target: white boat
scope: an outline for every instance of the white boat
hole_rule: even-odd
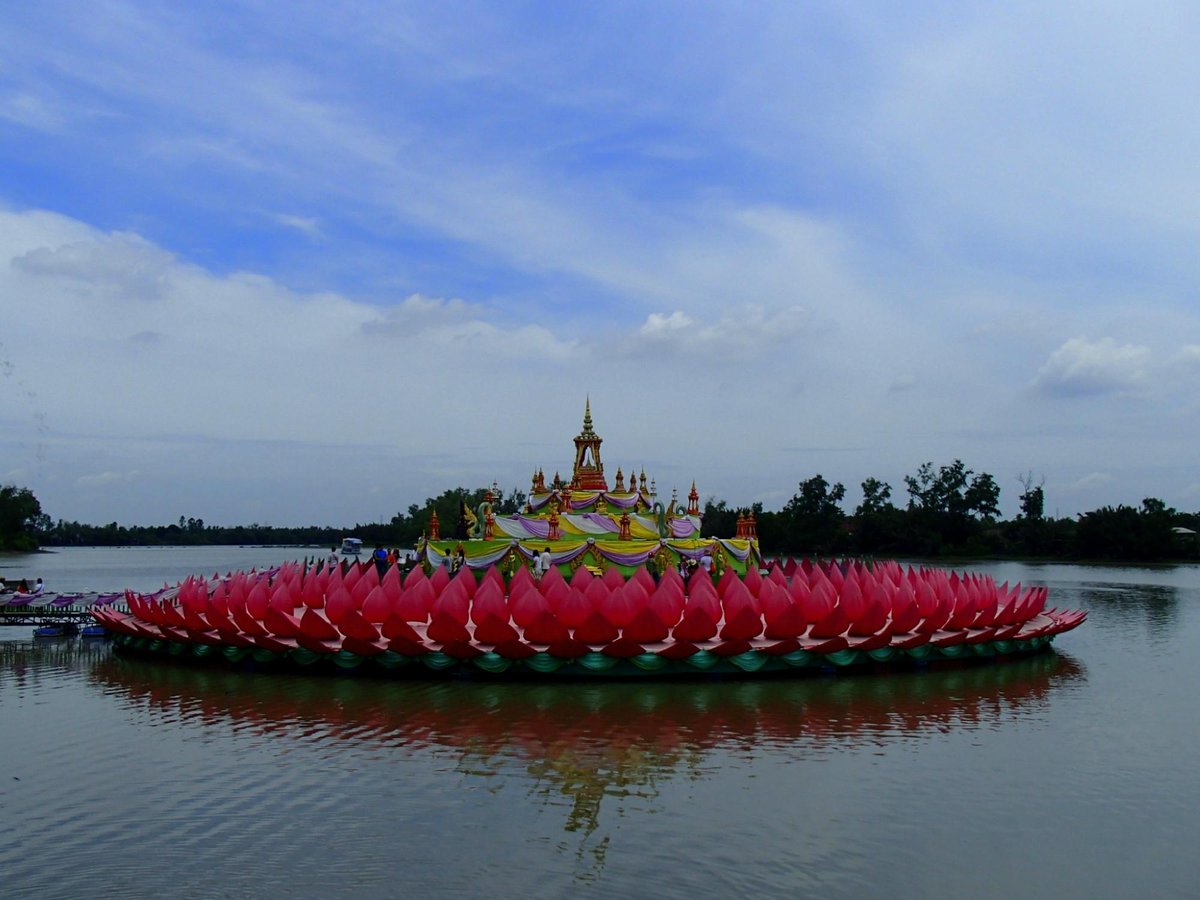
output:
[[[362,553],[363,543],[361,539],[349,537],[345,537],[342,542],[340,552],[344,555],[350,555],[357,556]]]

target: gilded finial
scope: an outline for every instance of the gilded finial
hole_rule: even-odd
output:
[[[589,436],[593,434],[593,424],[590,409],[590,394],[585,401],[585,412],[583,420],[583,424],[582,435]]]

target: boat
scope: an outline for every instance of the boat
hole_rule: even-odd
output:
[[[362,553],[363,543],[361,539],[350,537],[345,537],[342,541],[340,551],[341,555],[353,556],[357,556]]]
[[[33,635],[37,638],[50,638],[74,636],[80,632],[78,626],[70,622],[64,622],[60,623],[47,623],[36,627]]]
[[[1048,608],[1046,587],[998,584],[990,577],[874,560],[763,559],[752,514],[740,517],[732,538],[703,537],[695,482],[683,507],[674,496],[665,507],[643,470],[625,483],[621,469],[609,489],[588,401],[570,482],[535,469],[528,503],[521,514],[499,514],[493,489],[475,511],[462,507],[453,538],[443,539],[435,512],[418,546],[417,565],[291,563],[275,569],[187,579],[153,596],[126,591],[124,610],[113,605],[91,607],[94,619],[112,633],[118,652],[253,667],[331,668],[403,675],[639,678],[758,675],[986,661],[1039,652],[1086,619],[1085,611]]]
[[[3,601],[6,605],[15,606],[45,606],[55,595],[46,593],[42,580],[38,578],[32,590],[28,590],[26,579],[21,579],[16,590],[3,594],[7,599]]]

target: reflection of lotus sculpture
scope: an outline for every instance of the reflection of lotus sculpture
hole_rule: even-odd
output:
[[[776,672],[858,664],[988,657],[1035,651],[1084,620],[1085,612],[1045,610],[1046,589],[998,586],[988,577],[902,567],[895,562],[816,565],[807,562],[773,567],[765,578],[753,569],[743,578],[728,570],[717,582],[701,570],[686,582],[673,571],[656,580],[643,568],[627,578],[614,568],[597,577],[581,566],[568,581],[554,568],[538,582],[522,567],[508,580],[494,567],[478,578],[467,569],[454,577],[440,567],[430,578],[419,568],[404,577],[394,565],[381,576],[373,565],[307,569],[295,563],[267,573],[238,573],[221,580],[190,579],[154,597],[127,593],[128,613],[96,608],[95,618],[117,634],[121,649],[264,663],[286,661],[308,666],[326,660],[348,669],[369,662],[378,669],[438,672],[463,668],[488,673],[619,675]]]
[[[587,835],[597,829],[602,803],[655,795],[664,776],[703,773],[714,753],[770,744],[800,754],[880,743],[890,735],[900,740],[940,739],[948,729],[1003,729],[1023,717],[1040,716],[1054,691],[1087,676],[1082,667],[1067,656],[1040,653],[999,665],[910,673],[882,679],[668,683],[520,684],[411,682],[367,684],[358,679],[242,678],[238,672],[190,667],[153,668],[140,663],[109,659],[91,668],[91,677],[111,696],[170,723],[218,725],[303,745],[334,757],[344,756],[348,744],[366,748],[395,747],[455,755],[462,769],[478,775],[498,771],[506,760],[514,760],[536,779],[539,802],[549,807],[565,796],[570,804],[563,830]]]

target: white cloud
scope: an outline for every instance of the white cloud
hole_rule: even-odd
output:
[[[491,314],[485,307],[456,298],[448,299],[429,298],[419,294],[412,294],[394,306],[379,311],[376,317],[364,323],[361,328],[365,335],[383,336],[400,341],[418,341],[430,346],[470,348],[468,352],[514,359],[526,355],[536,359],[566,359],[578,348],[577,342],[559,338],[550,330],[540,325],[528,324],[505,326],[488,321]]]
[[[54,246],[41,246],[13,257],[10,263],[14,269],[33,278],[58,278],[82,291],[112,290],[122,295],[151,299],[160,296],[164,288],[164,282],[173,268],[180,268],[173,256],[133,234],[115,233],[107,235],[97,235],[91,240],[70,242]]]
[[[76,485],[80,487],[99,487],[120,484],[127,484],[135,480],[139,473],[136,469],[131,471],[119,472],[107,471],[82,475],[76,479]]]
[[[255,490],[269,515],[272,496],[313,497],[354,515],[345,478],[360,458],[389,471],[402,502],[513,461],[554,465],[558,446],[527,456],[576,428],[580,394],[587,392],[615,454],[657,452],[681,477],[742,504],[817,471],[848,484],[957,458],[987,472],[1045,470],[1053,485],[1102,468],[1113,480],[1094,489],[1168,498],[1200,437],[1195,385],[1200,323],[1195,307],[1197,204],[1189,87],[1199,69],[1188,30],[1133,5],[1100,17],[1081,7],[993,6],[922,12],[801,5],[732,11],[712,4],[684,31],[668,27],[671,16],[579,5],[552,17],[482,5],[469,16],[435,5],[373,14],[367,31],[302,7],[237,9],[225,26],[258,41],[251,56],[215,39],[207,7],[166,15],[136,4],[56,5],[46,15],[15,17],[0,32],[5,77],[0,116],[26,127],[0,157],[0,194],[90,214],[104,229],[50,213],[0,214],[0,350],[31,391],[0,396],[1,440],[37,444],[9,423],[51,422],[50,463],[61,486],[97,472],[143,472],[142,503],[163,503],[203,470],[198,497],[236,504]],[[1089,403],[1030,402],[1029,378],[1045,398],[1088,397]],[[720,428],[689,426],[689,404]],[[769,447],[821,448],[784,459]],[[252,470],[267,488],[229,480]],[[165,70],[153,48],[173,48]],[[88,447],[63,449],[68,433]]]
[[[1200,369],[1200,344],[1196,345],[1188,345],[1183,347],[1171,358],[1171,362],[1182,367],[1189,369]]]
[[[677,310],[667,315],[655,312],[650,314],[638,331],[638,335],[644,340],[653,342],[660,341],[672,341],[682,335],[686,335],[693,326],[695,322],[682,311]]]
[[[307,235],[311,238],[316,238],[322,236],[319,221],[316,217],[307,217],[280,213],[272,214],[271,218],[279,224]]]
[[[668,314],[651,312],[635,334],[635,340],[630,349],[633,353],[655,352],[675,353],[704,351],[717,357],[730,356],[742,359],[751,354],[765,352],[773,347],[796,339],[809,327],[812,316],[803,308],[798,306],[773,309],[757,304],[736,304],[718,317],[696,317],[678,309]]]
[[[33,129],[44,131],[60,131],[65,123],[60,113],[44,100],[30,93],[13,93],[0,98],[0,118]]]
[[[459,328],[466,324],[479,321],[486,312],[481,305],[469,303],[459,298],[442,299],[426,297],[419,294],[411,294],[395,305],[380,311],[376,317],[362,326],[364,332],[387,332],[398,336],[417,335]]]
[[[399,477],[410,499],[435,489],[430,467],[463,466],[488,481],[499,473],[493,467],[510,456],[505,443],[530,424],[516,427],[512,413],[535,418],[537,406],[585,392],[586,387],[561,376],[590,357],[572,336],[461,300],[412,295],[389,308],[334,294],[299,294],[254,273],[216,274],[180,261],[144,239],[104,233],[32,214],[0,212],[0,324],[10,381],[19,376],[28,383],[28,402],[11,391],[0,396],[0,421],[11,421],[9,450],[31,454],[48,417],[52,431],[47,457],[28,460],[47,488],[38,495],[55,516],[87,517],[70,506],[89,502],[66,487],[98,489],[136,480],[146,488],[107,498],[118,505],[164,506],[173,520],[172,497],[200,478],[212,478],[211,490],[197,494],[201,502],[241,509],[254,492],[235,486],[242,472],[262,472],[254,452],[276,459],[280,471],[303,472],[279,457],[309,455],[308,447],[325,447],[300,480],[339,483],[352,448],[377,461],[382,447],[389,496],[395,497]],[[353,520],[353,510],[306,515],[293,510],[300,520]],[[211,521],[238,519],[238,514],[196,509]],[[540,374],[546,384],[532,392],[527,379]],[[109,522],[119,510],[93,516]],[[289,441],[281,450],[264,442]],[[336,457],[338,469],[321,468]]]
[[[1064,486],[1062,489],[1068,492],[1083,492],[1092,490],[1098,487],[1110,484],[1114,481],[1113,476],[1107,473],[1097,472],[1091,472]]]
[[[1150,348],[1134,345],[1118,345],[1114,339],[1107,337],[1094,341],[1084,337],[1075,337],[1068,340],[1052,353],[1034,379],[1034,387],[1046,393],[1068,396],[1088,396],[1136,392],[1145,388],[1148,383],[1147,366],[1150,360]]]

